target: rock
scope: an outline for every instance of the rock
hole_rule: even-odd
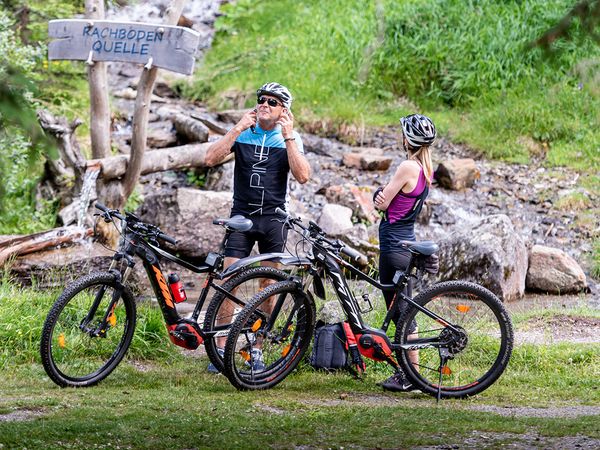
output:
[[[583,271],[576,261],[560,249],[553,248],[540,245],[535,245],[531,250],[529,257],[529,267],[526,279],[526,289],[541,291],[554,294],[560,294],[577,293],[587,288],[587,284],[586,277]]]
[[[226,191],[233,192],[233,176],[235,164],[233,161],[230,163],[225,163],[208,169],[205,187],[205,189],[213,191]]]
[[[379,216],[373,205],[372,198],[373,188],[369,186],[360,186],[349,184],[342,185],[335,185],[327,187],[324,191],[325,196],[329,202],[345,206],[352,209],[357,219],[366,221],[373,224],[379,220]]]
[[[345,321],[346,320],[345,315],[342,309],[340,303],[336,300],[325,302],[320,309],[317,314],[317,320],[320,320],[327,324],[332,324]]]
[[[361,166],[361,160],[363,156],[361,153],[344,153],[343,158],[343,164],[347,167],[356,168],[360,168]]]
[[[28,254],[17,258],[11,268],[11,272],[20,284],[31,285],[34,281],[37,289],[62,288],[72,281],[83,276],[95,271],[107,271],[114,253],[98,243],[83,242],[70,246]],[[149,292],[151,291],[143,266],[140,262],[135,267],[127,284],[136,291]]]
[[[177,137],[173,125],[170,121],[165,121],[161,122],[152,122],[148,128],[147,139],[147,146],[150,148],[164,148],[173,146],[177,144]]]
[[[389,169],[393,160],[387,157],[374,155],[363,155],[361,162],[361,167],[363,170],[374,171],[385,171]]]
[[[332,204],[326,204],[323,208],[318,224],[324,231],[327,234],[333,236],[339,236],[349,231],[353,226],[352,219],[352,209],[340,205]]]
[[[237,109],[235,110],[225,110],[218,113],[217,116],[219,120],[228,123],[237,123],[248,110],[249,109]]]
[[[218,251],[224,234],[223,228],[212,224],[212,219],[220,217],[229,217],[232,203],[232,194],[228,192],[205,191],[191,188],[181,188],[177,189],[164,189],[154,194],[147,195],[143,205],[139,211],[141,218],[160,227],[164,233],[176,238],[178,242],[175,247],[182,257],[203,259],[207,253]]]
[[[471,225],[466,224],[454,230],[449,236],[440,242],[440,271],[439,276],[441,280],[464,279],[480,284],[489,289],[503,300],[514,300],[522,297],[524,292],[528,258],[527,249],[522,239],[517,233],[508,216],[500,214],[487,217]]]
[[[474,159],[464,158],[445,161],[440,163],[435,173],[437,181],[442,187],[453,190],[461,190],[473,186],[474,182],[480,178],[480,170],[476,167]]]
[[[369,171],[383,171],[388,170],[392,162],[392,158],[371,154],[363,152],[359,153],[353,152],[343,154],[343,164],[348,167],[354,168],[358,168]]]
[[[301,133],[301,137],[303,142],[305,153],[314,153],[318,155],[336,159],[341,159],[344,152],[345,145],[333,141],[329,139],[323,138],[310,134]]]
[[[209,131],[208,127],[201,121],[184,114],[176,114],[172,118],[177,134],[183,136],[187,142],[198,142],[202,143],[208,141]]]

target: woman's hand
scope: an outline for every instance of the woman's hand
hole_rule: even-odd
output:
[[[373,199],[375,208],[376,208],[383,211],[387,209],[384,204],[385,204],[385,200],[386,198],[383,192],[383,188],[378,188],[375,193]]]

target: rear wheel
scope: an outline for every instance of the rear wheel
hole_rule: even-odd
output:
[[[131,342],[135,328],[136,316],[135,300],[129,289],[117,283],[116,275],[111,273],[93,273],[74,282],[67,287],[53,305],[47,317],[43,327],[41,345],[41,357],[44,368],[51,379],[60,386],[84,387],[94,385],[109,375],[123,358]]]
[[[225,350],[224,362],[225,368],[224,373],[235,387],[242,390],[271,388],[283,380],[298,364],[307,350],[313,335],[316,315],[314,301],[300,289],[295,281],[288,280],[274,284],[257,295],[240,313],[230,329]]]
[[[231,324],[245,305],[261,290],[260,283],[263,278],[275,282],[286,280],[290,276],[286,272],[269,266],[260,266],[245,270],[226,281],[221,287],[227,292],[232,293],[240,303],[239,304],[230,299],[224,294],[218,291],[214,295],[207,309],[202,330],[208,333],[215,332],[214,338],[208,337],[204,343],[208,357],[218,372],[223,372],[223,358],[221,353],[225,345],[225,341]]]
[[[500,300],[488,290],[476,284],[464,281],[451,281],[437,284],[422,292],[414,299],[416,303],[437,315],[440,320],[433,319],[415,307],[409,307],[398,323],[395,339],[397,344],[401,344],[405,347],[397,352],[398,361],[410,380],[421,390],[432,395],[438,395],[438,386],[441,386],[441,397],[450,398],[462,398],[480,393],[496,381],[506,368],[512,351],[513,341],[512,325],[507,312]],[[417,352],[419,361],[414,361]],[[412,352],[413,362],[409,361]],[[415,322],[417,326],[416,334],[414,328]]]

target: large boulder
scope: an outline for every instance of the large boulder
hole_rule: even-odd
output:
[[[587,288],[587,284],[586,277],[582,269],[575,260],[561,250],[539,245],[535,245],[531,250],[529,257],[529,267],[526,279],[526,286],[528,290],[535,290],[555,294],[563,294],[579,292]]]
[[[318,225],[322,228],[325,233],[332,236],[339,236],[344,234],[351,230],[353,226],[352,220],[351,220],[353,212],[350,208],[344,206],[333,204],[328,204],[323,207],[321,215],[318,221]]]
[[[476,165],[474,160],[469,158],[444,161],[440,163],[435,173],[437,181],[442,187],[453,190],[461,190],[467,188],[472,187],[476,180],[480,179],[480,172]]]
[[[203,259],[209,252],[218,251],[224,235],[224,229],[212,224],[213,219],[219,217],[229,217],[232,201],[232,194],[228,192],[205,191],[191,188],[180,188],[178,189],[163,189],[155,194],[147,195],[139,212],[143,220],[148,221],[160,227],[163,232],[176,238],[178,242],[175,248],[182,257]]]
[[[506,215],[500,214],[486,217],[470,225],[461,226],[449,234],[447,238],[440,242],[440,278],[444,280],[459,279],[466,279],[482,285],[491,290],[503,300],[513,300],[522,297],[524,292],[528,261],[527,249],[521,237],[517,234],[511,221]]]
[[[328,202],[348,207],[352,209],[354,214],[359,220],[374,223],[379,221],[379,216],[373,205],[372,197],[374,189],[369,186],[359,186],[348,183],[344,185],[336,185],[330,186],[325,189],[325,196]]]

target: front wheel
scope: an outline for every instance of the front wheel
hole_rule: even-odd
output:
[[[436,284],[422,292],[413,301],[438,317],[431,317],[415,307],[409,306],[399,321],[394,341],[403,347],[395,352],[402,368],[414,385],[424,392],[433,395],[439,394],[443,398],[461,398],[478,394],[494,383],[507,367],[511,353],[514,339],[511,321],[503,304],[492,292],[476,284],[464,281],[451,281]]]
[[[316,315],[314,300],[300,289],[295,281],[289,280],[276,283],[255,296],[241,312],[233,323],[228,335],[224,357],[224,373],[235,387],[242,390],[268,389],[282,381],[298,364],[307,350],[313,335]]]
[[[213,297],[206,311],[203,329],[207,337],[204,343],[207,354],[211,362],[219,372],[223,372],[223,351],[230,326],[241,310],[261,289],[266,281],[274,283],[288,279],[290,275],[279,269],[268,266],[260,266],[245,270],[232,277],[222,284],[221,288],[235,297],[235,301],[228,298],[223,292],[217,291]]]
[[[115,274],[103,272],[90,274],[75,281],[66,288],[53,305],[47,317],[43,327],[41,345],[41,357],[44,368],[51,379],[60,386],[84,387],[94,385],[108,376],[116,367],[124,356],[132,340],[136,321],[136,310],[134,298],[130,290],[118,283]]]

